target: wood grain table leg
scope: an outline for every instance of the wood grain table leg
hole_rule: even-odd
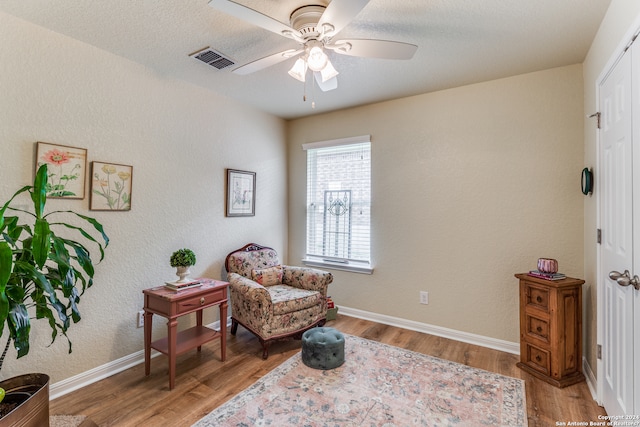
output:
[[[169,387],[171,391],[174,387],[175,383],[176,364],[177,332],[177,327],[178,323],[177,318],[173,318],[167,322],[168,328],[168,348],[169,370]]]
[[[196,322],[197,326],[202,326],[203,322],[203,310],[201,309],[196,312]],[[198,346],[197,349],[198,352],[201,352],[202,346]]]
[[[150,375],[150,359],[152,335],[152,323],[153,313],[145,311],[144,318],[144,336],[145,358],[145,375],[148,376]]]
[[[220,304],[220,329],[221,337],[220,335],[221,345],[221,361],[225,361],[226,357],[226,339],[227,317],[227,309],[228,305],[227,301]]]

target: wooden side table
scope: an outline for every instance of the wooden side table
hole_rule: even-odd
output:
[[[150,355],[152,348],[168,356],[169,360],[169,388],[173,390],[175,383],[175,368],[176,356],[196,348],[201,352],[201,345],[220,337],[221,345],[221,361],[225,361],[226,353],[226,325],[228,301],[228,289],[229,283],[200,277],[203,286],[180,291],[174,291],[163,286],[143,290],[144,300],[145,375],[150,375]],[[202,325],[204,309],[219,304],[220,314],[220,331],[215,331]],[[167,337],[152,342],[152,325],[153,313],[168,318],[167,326],[168,330]],[[179,332],[177,331],[178,317],[194,312],[196,313],[196,326]]]
[[[565,387],[584,380],[585,378],[582,372],[582,286],[585,280],[570,278],[554,281],[533,277],[526,274],[515,274],[520,282],[520,338],[521,342],[520,361],[517,366],[534,376],[558,387]]]

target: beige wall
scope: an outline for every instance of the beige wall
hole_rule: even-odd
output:
[[[305,155],[300,144],[313,141],[371,134],[373,163],[372,172],[373,199],[372,230],[373,276],[336,271],[330,293],[339,305],[518,343],[518,286],[513,274],[535,268],[538,257],[558,258],[561,271],[579,278],[583,273],[583,197],[578,186],[583,165],[583,102],[582,65],[569,66],[296,120],[289,124],[289,262],[300,262],[305,252]],[[419,305],[419,290],[429,291],[430,305]]]
[[[4,201],[19,188],[32,182],[34,141],[42,141],[88,148],[88,159],[133,165],[133,196],[131,212],[88,212],[88,200],[49,200],[50,208],[75,210],[99,218],[111,238],[105,261],[97,267],[95,285],[85,294],[79,307],[84,318],[69,331],[74,353],[68,355],[65,338],[60,338],[49,349],[50,333],[45,321],[34,322],[32,348],[29,355],[16,361],[13,349],[5,362],[1,378],[29,372],[47,372],[54,383],[136,352],[143,348],[143,331],[135,327],[136,313],[143,305],[142,290],[176,278],[174,269],[169,266],[169,257],[173,250],[187,246],[196,251],[198,262],[191,270],[196,274],[220,279],[225,254],[251,241],[267,242],[286,255],[286,171],[285,122],[183,82],[169,80],[137,64],[4,14],[0,13],[0,144],[0,200]],[[225,167],[256,171],[258,198],[255,218],[224,218]],[[165,333],[165,321],[155,321],[157,334]]]
[[[613,0],[594,40],[583,65],[584,81],[584,111],[585,117],[597,111],[596,88],[599,79],[612,59],[620,54],[622,50],[622,44],[630,40],[628,32],[640,29],[640,3],[636,0]],[[596,166],[597,152],[597,130],[595,120],[585,120],[584,131],[585,137],[584,148],[585,166],[593,167],[596,180],[596,186],[592,197],[584,198],[584,238],[585,246],[584,263],[585,267],[584,274],[588,284],[584,291],[585,313],[585,356],[591,369],[596,373],[597,317],[596,283],[597,271],[597,254],[598,246],[596,240],[597,218],[597,181],[599,174]]]

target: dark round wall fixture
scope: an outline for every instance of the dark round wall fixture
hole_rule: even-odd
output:
[[[584,168],[582,171],[581,180],[581,190],[584,195],[588,195],[592,194],[593,190],[593,175],[592,171],[588,168]]]

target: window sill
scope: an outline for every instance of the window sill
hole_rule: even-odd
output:
[[[373,274],[373,268],[370,264],[361,262],[362,263],[354,262],[333,262],[328,260],[324,260],[319,258],[306,258],[301,261],[306,265],[312,267],[324,268],[345,271],[363,274]]]

